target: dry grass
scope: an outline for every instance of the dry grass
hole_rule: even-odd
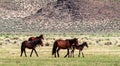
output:
[[[98,37],[87,35],[80,35],[78,36],[74,34],[75,35],[68,35],[50,34],[52,35],[45,34],[45,36],[47,40],[42,41],[45,43],[50,42],[50,46],[37,47],[36,49],[37,49],[39,56],[40,57],[36,57],[35,53],[33,53],[33,57],[29,57],[30,51],[32,51],[28,49],[26,50],[27,52],[28,57],[24,57],[24,54],[23,57],[19,57],[20,53],[20,45],[23,40],[27,40],[28,37],[30,37],[30,35],[15,35],[11,36],[9,35],[6,39],[5,35],[0,37],[0,38],[2,45],[0,45],[0,65],[3,66],[22,66],[20,65],[25,66],[64,66],[62,65],[69,66],[74,66],[72,65],[79,66],[89,66],[87,65],[92,66],[119,66],[120,64],[119,65],[120,51],[119,52],[120,48],[119,46],[118,48],[118,46],[114,44],[110,45],[105,45],[104,42],[103,42],[102,46],[101,44],[99,45],[100,44],[95,44],[93,43],[99,39],[103,39],[101,41],[105,41],[108,40],[108,36],[107,38],[104,37],[100,38],[102,37]],[[74,37],[79,37],[79,40],[81,44],[82,42],[80,41],[87,41],[89,45],[89,48],[87,48],[85,47],[83,51],[85,55],[85,58],[79,57],[81,58],[76,57],[78,56],[78,50],[75,51],[75,57],[73,58],[64,58],[65,53],[66,55],[66,50],[60,50],[60,58],[55,58],[51,55],[52,45],[54,41],[53,38],[56,39],[62,38],[64,39],[68,38],[72,38]],[[18,40],[16,44],[14,44],[15,39],[12,38],[16,38],[14,37],[18,37],[20,38],[16,40]],[[119,38],[119,37],[114,37],[114,39],[118,39],[116,40],[120,41]],[[9,38],[10,42],[6,41],[7,38],[7,41]],[[111,38],[110,36],[109,38]]]

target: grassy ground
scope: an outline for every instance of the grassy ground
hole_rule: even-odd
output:
[[[81,57],[77,57],[78,53],[78,50],[75,51],[75,57],[73,58],[64,58],[65,53],[66,55],[66,50],[60,50],[60,58],[54,58],[51,54],[53,40],[51,40],[51,37],[54,37],[55,39],[59,38],[63,38],[64,35],[64,38],[71,38],[64,34],[62,35],[57,36],[59,35],[52,35],[46,34],[45,37],[50,39],[48,40],[44,40],[44,42],[49,42],[47,41],[51,42],[50,46],[37,47],[36,49],[37,49],[39,56],[40,57],[36,57],[35,53],[33,53],[33,57],[29,57],[30,52],[32,50],[27,49],[26,52],[27,50],[27,55],[28,57],[24,57],[24,54],[23,57],[19,57],[20,53],[20,45],[22,41],[27,39],[29,36],[30,35],[23,36],[25,37],[21,36],[16,36],[18,35],[10,36],[11,35],[3,36],[3,34],[0,38],[0,43],[2,43],[2,45],[0,45],[0,66],[120,66],[120,47],[117,47],[119,46],[112,44],[114,45],[103,45],[93,44],[89,44],[89,48],[86,48],[85,46],[83,53],[84,51],[85,57],[86,58]],[[93,36],[89,36],[91,37],[86,36],[82,36],[70,35],[71,37],[88,37],[88,39],[91,39],[87,41],[98,41],[96,40],[95,40]],[[19,37],[18,42],[18,44],[13,44],[14,40],[13,38],[15,37]],[[5,41],[6,39],[10,38],[10,43],[9,43],[6,41]],[[101,39],[100,35],[99,37],[96,37],[100,39]],[[106,38],[104,37],[105,39],[102,41],[106,41]],[[120,37],[116,38],[114,39],[120,39],[118,38]],[[4,38],[5,40],[3,40]],[[108,38],[107,39],[108,41]]]
[[[0,58],[0,65],[3,66],[120,66],[119,59],[120,61],[120,56],[114,55],[93,55],[91,56],[92,55],[88,56],[85,58],[76,58],[78,57],[74,58],[55,58],[41,57],[36,58],[38,57],[31,57],[33,58],[27,57],[28,58],[22,57],[23,58],[19,57],[12,57]]]
[[[104,46],[106,47],[89,46],[89,48],[85,48],[84,52],[85,56],[85,58],[81,57],[77,57],[78,53],[78,50],[75,51],[75,57],[73,58],[64,58],[64,56],[66,52],[66,50],[61,50],[60,53],[60,58],[54,58],[51,54],[51,49],[53,48],[49,47],[37,47],[37,50],[39,54],[39,57],[36,57],[35,53],[33,53],[33,57],[29,57],[30,51],[30,50],[27,49],[27,55],[28,57],[24,57],[24,54],[23,57],[19,57],[20,53],[20,47],[18,46],[14,46],[10,48],[9,47],[8,45],[6,48],[2,48],[1,46],[0,51],[0,66],[81,66],[79,65],[84,66],[89,66],[87,65],[92,66],[119,66],[120,64],[120,50],[119,52],[120,48],[118,47],[110,47]]]

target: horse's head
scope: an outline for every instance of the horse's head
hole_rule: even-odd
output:
[[[88,49],[88,45],[87,42],[83,42],[83,45],[87,47]]]
[[[40,38],[39,44],[37,44],[43,46],[44,45],[41,39]]]
[[[44,40],[43,34],[39,36],[40,38]]]
[[[42,38],[40,37],[36,37],[37,41],[38,41],[38,45],[39,45],[43,46]]]
[[[39,45],[43,46],[45,44],[42,43]]]

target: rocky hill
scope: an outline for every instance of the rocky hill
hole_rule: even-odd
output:
[[[40,31],[45,32],[120,32],[120,0],[0,0],[0,25],[1,23],[0,30],[2,32],[42,32]]]
[[[47,19],[51,18],[53,20],[62,20],[66,22],[67,21],[80,21],[82,20],[94,22],[96,20],[119,20],[120,16],[120,3],[119,1],[109,0],[56,0],[58,1],[48,3],[45,7],[41,8],[34,14],[28,17],[28,18],[32,18],[31,19],[35,17],[35,16],[39,16],[38,20],[39,19],[41,18],[39,17],[43,17],[40,19],[49,18]]]

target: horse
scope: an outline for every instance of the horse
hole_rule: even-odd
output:
[[[52,52],[52,56],[53,54],[55,58],[56,56],[56,51],[57,53],[58,58],[59,56],[59,50],[62,49],[67,49],[67,54],[63,57],[67,57],[68,56],[69,58],[69,50],[74,43],[76,47],[78,44],[78,39],[76,38],[73,39],[68,39],[64,40],[60,39],[55,41],[53,45]]]
[[[35,52],[37,57],[38,57],[38,56],[37,52],[35,48],[36,48],[38,44],[39,45],[43,46],[42,38],[40,37],[41,36],[37,37],[33,40],[29,41],[27,40],[22,42],[21,47],[21,55],[20,55],[21,57],[24,51],[25,57],[27,57],[26,52],[25,48],[26,50],[26,48],[31,49],[32,49],[30,56],[31,57],[34,49]]]
[[[82,51],[86,45],[87,49],[88,47],[88,46],[87,42],[83,42],[81,45],[75,46],[71,46],[73,47],[71,53],[74,58],[74,53],[75,47],[78,51],[79,50],[78,58],[79,56],[80,58],[80,52],[82,52],[82,56],[84,57],[84,55]]]
[[[36,38],[38,37],[31,37],[27,39],[29,40],[27,41],[31,41],[35,39]],[[40,35],[39,37],[44,40],[44,39],[43,35]]]

